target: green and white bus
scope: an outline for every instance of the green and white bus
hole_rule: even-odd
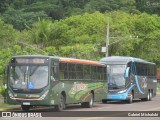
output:
[[[96,61],[82,60],[78,59],[66,58],[52,56],[34,55],[22,55],[18,56],[13,56],[10,61],[8,68],[7,74],[8,78],[7,83],[7,103],[12,104],[20,104],[23,111],[28,111],[31,106],[55,106],[55,111],[61,111],[65,108],[67,104],[81,103],[82,107],[88,107],[88,108],[92,107],[95,101],[100,101],[106,96],[107,92],[107,82],[106,69],[105,65],[100,63]]]

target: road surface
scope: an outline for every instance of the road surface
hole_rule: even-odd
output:
[[[116,102],[118,101],[109,102],[105,104],[99,103],[95,103],[93,108],[81,108],[80,104],[74,105],[69,105],[64,112],[56,112],[55,113],[54,108],[43,107],[45,108],[37,108],[31,109],[29,113],[23,112],[22,112],[20,108],[12,111],[6,111],[9,112],[17,112],[22,114],[26,114],[32,116],[33,114],[34,113],[38,115],[42,116],[42,118],[37,118],[40,120],[58,120],[62,119],[69,120],[98,120],[96,119],[103,120],[109,119],[112,120],[118,120],[116,119],[123,120],[128,120],[128,118],[132,120],[141,120],[145,118],[145,120],[158,120],[160,117],[156,117],[158,116],[156,115],[160,116],[160,94],[159,94],[154,98],[153,97],[152,101],[148,101],[134,100],[135,101],[131,104],[127,104],[123,102]],[[0,119],[3,120],[7,120],[11,119],[14,120],[18,120],[23,119],[21,118],[17,118],[15,115],[14,117],[16,118],[5,117],[1,117]],[[32,120],[38,119],[36,118],[23,118],[24,119],[23,120],[27,119]],[[151,116],[152,114],[152,118],[147,116]],[[46,118],[45,119],[46,116],[50,116]]]

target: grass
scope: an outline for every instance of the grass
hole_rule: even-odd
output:
[[[11,106],[9,104],[5,103],[0,103],[1,108],[2,107],[6,107]]]
[[[157,92],[157,94],[160,94],[160,89],[158,89]]]
[[[20,106],[18,105],[12,105],[4,103],[0,103],[0,107],[1,105],[0,110],[1,111],[7,111],[20,109]]]

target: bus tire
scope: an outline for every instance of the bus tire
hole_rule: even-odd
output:
[[[104,103],[107,103],[107,100],[104,100],[103,98],[102,103],[106,104]]]
[[[153,93],[151,89],[150,93],[150,97],[149,101],[153,100],[152,99]]]
[[[133,104],[133,93],[132,93],[127,101],[127,103],[131,104],[132,102]]]
[[[29,111],[30,107],[30,105],[21,105],[22,110],[25,111]]]
[[[92,92],[91,94],[88,102],[85,102],[81,103],[81,105],[82,107],[89,108],[93,107],[94,101],[94,97]]]
[[[147,96],[146,98],[141,98],[142,101],[150,101],[151,100],[150,96],[151,98],[150,94],[150,91],[148,91]]]
[[[82,109],[83,108],[87,107],[86,106],[85,104],[87,103],[83,102],[81,104]]]
[[[55,111],[59,112],[64,110],[66,106],[65,103],[65,98],[61,93],[60,99],[60,103],[57,105],[55,105]]]

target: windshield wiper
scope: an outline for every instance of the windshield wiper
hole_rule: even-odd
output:
[[[28,75],[32,76],[35,71],[36,71],[39,66],[35,66],[35,68],[31,68],[30,66],[30,74]],[[32,69],[33,69],[33,70],[32,71]]]

